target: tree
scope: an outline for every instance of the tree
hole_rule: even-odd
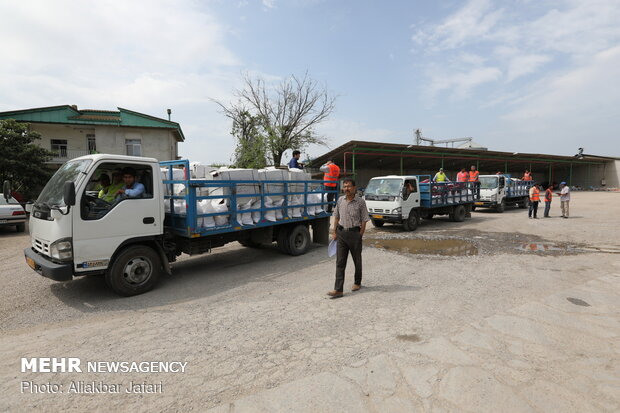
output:
[[[19,192],[28,199],[34,199],[50,177],[53,171],[45,166],[45,162],[52,158],[53,153],[33,143],[40,139],[40,134],[29,129],[29,124],[20,123],[12,119],[7,120],[0,120],[0,168],[0,182],[10,180],[13,190]]]
[[[268,87],[263,79],[259,77],[252,78],[246,73],[243,78],[244,84],[243,89],[237,90],[235,94],[239,100],[238,103],[228,106],[216,101],[224,111],[227,116],[239,123],[243,122],[241,115],[246,111],[260,122],[269,156],[274,165],[280,165],[284,152],[289,149],[296,149],[300,150],[310,144],[326,144],[325,139],[315,133],[314,127],[328,118],[334,108],[336,98],[328,93],[326,89],[321,87],[306,74],[300,79],[292,75],[272,88]]]
[[[250,114],[250,112],[241,105],[235,105],[229,109],[225,108],[224,112],[233,122],[231,133],[237,140],[237,145],[233,157],[233,161],[236,167],[241,168],[248,168],[259,169],[264,168],[267,164],[265,138],[259,118]]]

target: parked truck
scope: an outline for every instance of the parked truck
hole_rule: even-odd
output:
[[[450,182],[432,182],[429,175],[414,175],[402,176],[390,175],[372,178],[366,187],[364,195],[370,219],[375,227],[380,227],[387,223],[402,224],[405,230],[412,231],[418,227],[421,219],[430,219],[438,215],[448,215],[451,221],[461,222],[470,214],[473,204],[478,198],[474,187],[467,183],[463,182],[454,183]]]
[[[529,190],[533,184],[533,181],[526,181],[514,178],[507,174],[499,174],[495,175],[479,175],[480,185],[480,199],[474,203],[474,207],[492,208],[501,214],[507,206],[517,205],[521,208],[526,208],[529,204]]]
[[[329,234],[329,216],[323,181],[282,179],[278,180],[223,180],[214,175],[206,179],[192,179],[188,160],[159,162],[151,158],[99,154],[80,157],[66,163],[52,176],[35,203],[31,205],[30,229],[31,247],[24,249],[27,264],[40,275],[58,281],[67,281],[79,276],[94,275],[104,276],[107,284],[118,294],[128,296],[144,293],[154,287],[162,273],[172,274],[171,264],[181,254],[201,254],[234,241],[251,247],[276,241],[279,249],[287,254],[300,255],[307,251],[312,241],[327,244]],[[138,197],[118,197],[111,203],[97,197],[96,186],[102,174],[117,176],[119,171],[134,171],[137,181],[144,185],[144,193]]]

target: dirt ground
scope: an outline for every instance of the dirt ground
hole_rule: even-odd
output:
[[[576,192],[572,194],[570,219],[560,219],[559,202],[554,200],[550,219],[528,219],[526,210],[508,208],[503,214],[479,209],[464,223],[453,223],[442,217],[423,222],[415,232],[407,233],[394,226],[370,229],[365,236],[363,290],[332,301],[324,294],[333,287],[335,260],[327,257],[326,247],[316,245],[303,257],[282,256],[273,246],[250,250],[235,243],[207,255],[183,259],[173,265],[173,277],[168,277],[152,292],[132,298],[119,298],[109,291],[101,278],[85,278],[59,284],[38,276],[25,265],[22,250],[29,245],[29,237],[0,227],[0,331],[0,411],[203,411],[211,407],[216,411],[318,411],[315,402],[333,397],[330,385],[310,402],[301,400],[288,406],[273,404],[261,410],[260,405],[300,386],[327,384],[332,377],[346,378],[350,386],[359,370],[377,363],[382,373],[410,365],[413,377],[431,377],[440,384],[428,389],[411,385],[396,407],[388,398],[379,399],[375,390],[367,390],[362,410],[355,410],[354,403],[332,411],[503,411],[498,405],[520,399],[523,408],[508,403],[506,411],[618,411],[620,407],[620,296],[620,193]],[[21,357],[79,357],[84,364],[88,361],[187,361],[184,373],[21,373]],[[545,343],[531,341],[532,326],[521,321],[525,314],[557,314],[544,325],[556,328],[566,304],[566,312],[597,310],[584,316],[600,329],[573,326],[544,335]],[[71,381],[115,383],[161,383],[162,390],[152,394],[88,394],[67,392]],[[453,360],[454,355],[475,350],[481,338],[500,334],[508,343],[486,354]],[[55,394],[23,391],[23,382],[61,384],[65,391]],[[511,394],[480,407],[480,398],[460,398],[473,388],[483,394]],[[567,401],[566,393],[587,401],[585,410],[578,404],[554,404],[553,394]],[[420,359],[430,351],[444,354],[435,364],[423,364]],[[348,262],[346,287],[352,282],[352,262]],[[462,387],[474,376],[478,387]],[[578,373],[565,378],[568,365]]]

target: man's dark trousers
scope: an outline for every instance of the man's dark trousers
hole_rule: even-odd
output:
[[[549,217],[549,214],[551,205],[551,201],[545,201],[544,217]]]
[[[534,218],[538,217],[537,216],[537,213],[539,201],[530,201],[530,204],[528,213],[528,217],[532,217],[532,213]]]
[[[345,231],[337,228],[337,252],[336,273],[335,290],[341,292],[343,291],[345,272],[349,251],[351,253],[355,267],[354,283],[361,286],[362,278],[362,239],[359,231]]]

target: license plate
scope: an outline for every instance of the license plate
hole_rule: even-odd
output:
[[[484,205],[484,203],[482,202],[475,202],[474,205]]]
[[[381,219],[384,217],[381,215],[372,215],[372,218],[377,219]]]
[[[29,267],[30,266],[33,270],[36,269],[36,265],[33,259],[26,257],[26,261]]]
[[[0,224],[3,224],[8,222],[8,220],[4,219],[0,219]]]

